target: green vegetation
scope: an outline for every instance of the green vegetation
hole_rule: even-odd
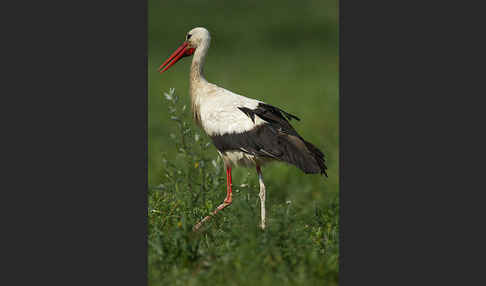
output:
[[[230,1],[149,1],[149,46],[148,65],[149,87],[149,120],[148,263],[149,285],[277,285],[338,285],[339,188],[338,67],[338,21],[337,1]],[[240,94],[265,101],[300,117],[300,122],[292,121],[293,126],[305,138],[321,149],[326,155],[329,178],[316,175],[306,175],[294,166],[278,163],[267,165],[262,169],[267,189],[267,229],[263,232],[258,227],[260,216],[258,179],[255,170],[240,168],[233,169],[233,204],[217,215],[197,233],[192,233],[192,226],[222,202],[226,194],[226,178],[222,163],[203,131],[194,126],[189,115],[188,79],[190,58],[185,58],[161,76],[157,71],[158,66],[183,42],[186,32],[197,26],[204,26],[211,32],[212,40],[205,68],[206,77],[209,81]],[[168,91],[175,87],[176,95]],[[164,92],[168,92],[169,100],[165,99]]]
[[[224,170],[221,166],[221,160],[207,152],[211,145],[201,132],[193,128],[189,118],[190,114],[186,105],[179,104],[179,97],[172,91],[166,95],[170,118],[179,129],[170,135],[177,160],[169,161],[164,153],[162,157],[163,169],[160,179],[163,183],[149,190],[149,208],[148,212],[149,224],[148,236],[149,254],[149,285],[221,285],[229,283],[231,285],[273,285],[277,282],[287,284],[320,285],[324,281],[337,285],[337,268],[339,231],[338,220],[339,208],[337,198],[320,203],[315,201],[299,204],[291,200],[283,201],[273,200],[268,205],[268,227],[264,232],[257,226],[260,219],[257,180],[248,171],[240,180],[241,184],[234,184],[234,204],[214,217],[197,233],[192,233],[192,226],[203,217],[211,212],[221,202],[223,193],[214,190],[225,189]]]

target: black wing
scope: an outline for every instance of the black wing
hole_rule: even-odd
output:
[[[298,167],[306,173],[319,173],[327,175],[324,157],[324,154],[312,144],[304,140],[290,124],[288,121],[293,119],[300,120],[297,116],[291,114],[271,105],[260,103],[255,110],[243,107],[238,108],[243,112],[255,123],[255,115],[268,122],[258,126],[251,130],[241,133],[225,134],[221,135],[211,136],[216,148],[222,152],[228,151],[239,150],[249,154],[284,161],[294,165]]]

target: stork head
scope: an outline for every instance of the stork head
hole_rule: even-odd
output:
[[[159,68],[160,73],[164,72],[182,58],[188,56],[193,55],[197,48],[205,45],[209,45],[210,39],[210,35],[208,30],[202,27],[196,27],[191,30],[186,34],[186,38],[183,44],[178,48],[176,50]]]
[[[208,30],[202,27],[196,27],[188,32],[186,36],[186,42],[188,42],[190,47],[192,48],[196,48],[206,42],[209,42],[210,38],[210,34]]]

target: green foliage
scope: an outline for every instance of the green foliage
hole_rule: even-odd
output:
[[[267,191],[267,228],[264,232],[258,227],[260,216],[259,187],[255,172],[248,169],[240,169],[240,177],[233,181],[233,204],[216,215],[196,233],[192,231],[193,225],[216,208],[224,200],[226,179],[222,161],[216,154],[208,139],[190,120],[190,111],[172,89],[164,95],[170,120],[175,124],[177,130],[169,135],[172,154],[162,153],[162,166],[158,179],[159,184],[148,191],[148,273],[149,285],[338,285],[339,207],[337,196],[311,198],[311,192],[296,188],[290,191],[302,194],[295,196],[277,197],[279,184],[266,179]]]

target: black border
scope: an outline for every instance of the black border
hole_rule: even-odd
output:
[[[6,54],[12,62],[6,64],[4,71],[19,78],[7,80],[13,89],[2,94],[18,103],[5,105],[9,109],[20,107],[9,116],[12,134],[3,133],[3,140],[11,139],[14,144],[6,150],[11,154],[10,162],[4,157],[10,185],[1,188],[16,199],[12,203],[2,200],[12,214],[2,216],[10,221],[2,231],[4,238],[11,238],[8,251],[1,254],[9,262],[10,267],[4,278],[12,278],[13,284],[32,284],[23,281],[32,279],[34,283],[45,282],[50,285],[147,285],[146,227],[147,203],[147,3],[143,1],[84,1],[69,3],[23,3],[15,10],[11,8],[4,11],[14,17],[7,19],[9,33],[3,36],[4,43],[14,47]],[[10,171],[17,171],[18,175],[10,175]]]
[[[341,207],[340,226],[340,285],[465,285],[485,279],[480,270],[476,271],[482,263],[471,258],[478,258],[478,248],[483,249],[484,235],[477,234],[483,222],[478,212],[483,200],[476,198],[485,184],[473,176],[483,169],[478,160],[485,141],[476,137],[484,128],[483,110],[484,104],[476,103],[479,94],[484,94],[484,84],[472,82],[478,77],[478,70],[469,67],[476,64],[479,58],[484,58],[484,44],[478,43],[482,25],[471,24],[482,17],[462,5],[424,2],[348,1],[340,0],[340,192]]]

